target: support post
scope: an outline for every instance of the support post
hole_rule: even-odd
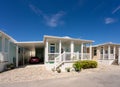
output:
[[[115,60],[116,54],[116,46],[114,46],[113,51],[113,55]]]
[[[108,60],[109,60],[111,56],[110,57],[111,52],[110,54],[111,50],[110,45],[108,45]]]
[[[105,47],[103,45],[103,53],[102,60],[105,60]]]
[[[61,43],[61,39],[59,42],[59,49],[60,61],[62,61],[61,52],[61,45],[62,47]]]
[[[92,60],[92,44],[91,42],[89,47],[90,51],[89,49],[90,60]]]
[[[71,60],[73,58],[74,48],[74,43],[75,42],[71,41]]]
[[[23,47],[23,66],[25,62],[24,61],[24,54],[25,52]]]
[[[16,67],[18,67],[18,46],[16,44]]]
[[[97,60],[101,59],[101,47],[97,47],[97,51],[98,59]]]
[[[83,42],[81,45],[81,60],[83,60]]]
[[[119,45],[118,52],[118,63],[120,66],[120,47]]]
[[[46,40],[45,47],[45,62],[48,62],[48,40]]]

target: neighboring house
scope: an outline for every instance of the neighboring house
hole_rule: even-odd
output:
[[[1,31],[0,32],[0,71],[4,70],[5,66],[8,62],[11,63],[17,64],[16,63],[16,43],[15,45],[16,40],[13,39],[13,38]]]
[[[120,62],[120,44],[115,44],[117,43],[108,42],[110,43],[107,43],[96,45],[91,48],[93,48],[92,51],[93,49],[92,53],[93,51],[92,56],[93,60],[97,60],[99,63],[106,64],[110,64],[108,65],[115,64],[119,64]]]

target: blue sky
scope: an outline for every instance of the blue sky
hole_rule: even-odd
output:
[[[8,34],[18,41],[36,41],[41,40],[43,39],[43,35],[64,36],[69,36],[75,38],[87,39],[94,40],[95,44],[107,42],[111,42],[120,43],[120,1],[118,0],[0,0],[0,29]]]

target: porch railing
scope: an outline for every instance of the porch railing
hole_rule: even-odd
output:
[[[100,60],[113,60],[115,55],[114,54],[110,54],[110,58],[108,55],[109,54],[103,54],[105,55],[101,54],[100,56]],[[103,57],[104,57],[104,58],[103,59]]]
[[[90,54],[88,53],[83,53],[83,59],[81,59],[81,53],[77,52],[73,53],[67,52],[63,52],[62,54],[56,53],[48,53],[48,61],[57,61],[55,62],[62,61],[67,61],[65,62],[70,61],[83,60],[89,60],[90,58]]]
[[[52,59],[54,59],[54,64],[55,64],[55,67],[54,68],[57,69],[57,67],[59,67],[60,65],[63,64],[64,62],[73,62],[73,61],[81,60],[81,53],[76,52],[76,53],[64,52],[63,53],[59,55],[57,54],[58,56]],[[88,60],[90,56],[90,54],[89,53],[83,53],[83,60]],[[56,55],[56,54],[55,55]],[[54,56],[53,57],[54,57]]]
[[[59,56],[59,53],[48,53],[48,61],[52,61],[51,62],[53,61],[54,63],[55,58]]]

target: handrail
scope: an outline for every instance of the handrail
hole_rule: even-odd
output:
[[[61,56],[65,54],[65,50],[63,53],[56,57],[55,58],[55,68],[56,68],[58,63],[61,62],[61,59],[59,58],[63,57]]]

